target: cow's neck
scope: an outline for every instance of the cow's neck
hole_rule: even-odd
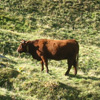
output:
[[[29,51],[29,45],[27,45],[26,50],[28,53]]]
[[[32,56],[33,54],[33,52],[34,50],[32,45],[27,45],[26,49],[28,54],[29,52]]]

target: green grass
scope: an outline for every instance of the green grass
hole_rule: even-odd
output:
[[[74,0],[67,1],[65,0],[52,0],[52,2],[47,0],[32,0],[34,1],[29,0],[25,1],[15,0],[10,0],[8,3],[8,0],[3,0],[5,1],[1,1],[0,8],[0,49],[0,55],[3,55],[9,59],[4,58],[0,58],[0,100],[99,100],[100,98],[100,27],[99,29],[100,23],[99,24],[100,17],[99,0],[92,1],[90,0],[84,0],[83,2]],[[50,60],[49,63],[49,70],[50,70],[49,74],[46,73],[46,69],[41,73],[41,64],[35,60],[28,54],[23,53],[20,57],[16,50],[22,39],[29,40],[41,39],[39,38],[58,39],[76,39],[79,43],[80,47],[79,58],[79,63],[78,72],[77,76],[74,76],[74,68],[72,68],[69,76],[64,75],[67,69],[67,60],[58,61]]]
[[[78,71],[78,75],[74,77],[74,69],[72,68],[69,76],[64,76],[65,71],[66,73],[67,67],[67,62],[66,60],[60,61],[55,61],[53,60],[49,61],[49,65],[50,73],[48,74],[46,73],[46,69],[42,72],[40,71],[41,67],[40,63],[33,59],[32,58],[31,56],[26,54],[22,54],[21,57],[18,57],[18,53],[15,51],[20,42],[22,38],[27,40],[34,36],[33,39],[42,38],[46,38],[46,36],[45,37],[41,35],[35,34],[35,32],[30,34],[30,33],[19,33],[6,30],[0,30],[0,32],[4,34],[0,38],[4,40],[4,44],[2,45],[6,46],[6,42],[7,43],[11,44],[11,47],[9,49],[5,48],[2,48],[3,53],[6,57],[10,59],[8,62],[6,61],[5,63],[8,63],[6,67],[6,65],[2,68],[0,73],[7,69],[7,72],[9,68],[9,70],[13,70],[13,69],[19,73],[17,77],[13,76],[14,77],[10,77],[10,72],[7,73],[9,74],[4,73],[0,74],[7,77],[3,77],[3,85],[1,81],[0,83],[1,89],[1,99],[7,99],[9,100],[13,98],[16,100],[33,100],[33,98],[39,100],[53,100],[51,99],[58,100],[56,99],[68,100],[66,99],[73,100],[77,99],[80,100],[88,100],[88,99],[92,100],[96,99],[97,100],[100,98],[100,90],[99,92],[100,84],[100,71],[99,73],[100,68],[100,64],[99,60],[100,56],[99,46],[96,44],[99,44],[98,38],[99,34],[96,35],[96,39],[91,37],[93,37],[94,36],[87,37],[87,34],[78,37],[82,37],[78,39],[80,44],[80,54]],[[91,43],[91,40],[89,42],[87,38],[95,40],[94,44]],[[68,36],[72,37],[74,33],[73,33]],[[76,40],[78,36],[75,33],[75,36]],[[13,50],[13,45],[15,45]],[[50,38],[49,35],[47,38]],[[87,44],[84,43],[87,41]],[[9,37],[9,39],[5,39]],[[16,40],[15,42],[12,40]],[[79,34],[81,33],[76,33]],[[26,34],[27,34],[27,38],[26,35]]]

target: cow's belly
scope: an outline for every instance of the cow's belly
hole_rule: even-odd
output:
[[[33,59],[35,59],[39,61],[42,59],[37,55],[32,55]]]
[[[60,60],[69,59],[66,57],[48,57],[48,59],[56,60]]]
[[[60,60],[67,59],[72,56],[70,53],[66,53],[60,52],[59,53],[51,54],[53,53],[48,54],[47,57],[49,59]]]

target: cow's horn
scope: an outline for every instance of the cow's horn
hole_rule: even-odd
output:
[[[22,40],[21,43],[25,43],[25,40]]]

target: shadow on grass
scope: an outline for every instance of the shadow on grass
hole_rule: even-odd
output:
[[[0,95],[0,100],[25,100],[23,99],[18,97],[7,95],[3,96],[5,95]]]
[[[60,94],[60,96],[59,100],[64,100],[62,99],[66,100],[64,99],[68,100],[66,99],[73,100],[80,100],[82,99],[77,96],[81,93],[79,92],[81,91],[77,90],[77,88],[69,86],[65,84],[60,82],[59,85],[59,87],[58,88],[63,90],[62,94]]]
[[[9,90],[12,89],[14,80],[12,79],[17,77],[19,73],[16,69],[12,69],[12,68],[7,67],[5,68],[0,68],[0,87],[3,87],[9,89]]]
[[[8,67],[13,68],[15,67],[11,64],[17,64],[17,62],[11,59],[0,59],[1,60],[0,63],[0,68],[5,68]]]
[[[81,91],[79,90],[75,87],[70,86],[67,84],[60,82],[57,83],[53,82],[48,82],[44,84],[47,84],[47,86],[43,88],[43,85],[42,88],[40,90],[42,91],[38,91],[36,95],[38,96],[36,97],[40,99],[38,100],[82,100],[79,96],[79,95]]]
[[[80,75],[76,75],[76,76],[72,74],[70,74],[69,77],[72,77],[80,79],[87,79],[96,80],[100,80],[100,78],[98,78],[93,76],[89,77],[91,76],[87,76],[85,77]]]
[[[10,95],[2,96],[1,94],[0,99],[1,100],[12,100],[12,97],[8,96]]]

